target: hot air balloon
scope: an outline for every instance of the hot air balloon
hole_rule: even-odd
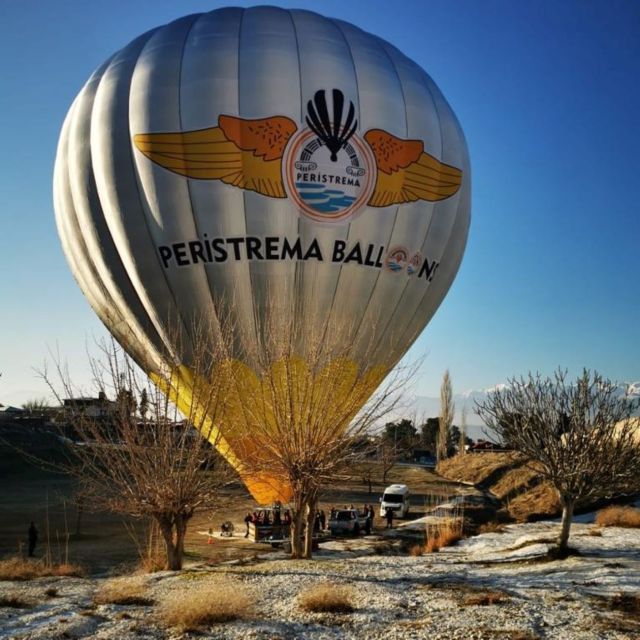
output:
[[[213,333],[220,317],[230,313],[234,328],[227,361],[220,364],[219,375],[236,374],[225,415],[209,416],[219,447],[261,504],[288,494],[285,480],[253,476],[242,457],[252,433],[229,427],[233,414],[251,402],[248,394],[264,383],[262,322],[266,309],[276,309],[297,327],[296,372],[309,377],[307,334],[324,335],[329,327],[343,327],[330,337],[350,353],[321,374],[328,379],[338,369],[370,372],[360,403],[366,399],[428,323],[448,291],[462,260],[470,221],[470,168],[463,132],[447,102],[428,74],[391,44],[348,23],[302,10],[257,7],[248,9],[226,8],[182,18],[143,34],[115,54],[91,75],[71,106],[61,131],[54,172],[54,200],[58,233],[72,273],[96,313],[118,341],[153,379],[166,363],[166,353],[175,353],[175,326],[184,349],[173,367],[181,383],[174,401],[185,408],[191,400],[193,345],[192,329],[202,317],[210,318]],[[270,375],[278,377],[279,364],[273,361]]]

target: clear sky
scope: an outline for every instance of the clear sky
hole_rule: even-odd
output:
[[[472,225],[462,269],[440,309],[411,352],[428,352],[416,390],[421,395],[437,395],[443,369],[450,367],[456,392],[490,387],[512,375],[534,370],[549,373],[559,365],[576,372],[585,365],[619,381],[640,380],[640,157],[640,3],[636,0],[527,1],[487,0],[339,1],[311,2],[302,0],[272,4],[306,8],[344,19],[395,44],[433,77],[457,114],[468,140],[473,170]],[[55,230],[51,191],[53,163],[59,130],[70,103],[92,71],[110,55],[144,31],[185,14],[210,10],[226,4],[213,1],[55,0],[1,0],[0,5],[0,108],[3,150],[0,159],[0,403],[17,405],[48,392],[33,370],[57,347],[82,378],[85,344],[105,333],[67,269]]]

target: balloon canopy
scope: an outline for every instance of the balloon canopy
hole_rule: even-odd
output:
[[[193,372],[194,327],[199,319],[231,314],[234,334],[226,367],[235,367],[247,381],[230,392],[237,410],[250,399],[242,394],[265,374],[258,371],[265,309],[272,308],[292,319],[302,335],[342,326],[334,340],[349,348],[349,362],[339,364],[370,375],[363,403],[393,364],[397,363],[432,317],[450,287],[462,259],[470,221],[470,167],[463,133],[449,105],[428,74],[391,44],[348,23],[307,11],[259,7],[227,8],[182,18],[143,34],[107,60],[87,81],[72,105],[63,126],[55,164],[54,197],[58,231],[71,271],[94,310],[119,342],[151,376],[158,376],[166,351],[174,351],[176,338],[185,348],[177,370],[181,383],[176,403],[189,407]],[[243,462],[237,432],[211,414],[218,445],[260,503],[288,495],[286,481],[254,476]],[[308,347],[302,338],[295,349],[301,377],[314,374],[305,369]]]

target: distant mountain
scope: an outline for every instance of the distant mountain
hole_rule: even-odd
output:
[[[627,391],[627,395],[632,398],[636,399],[640,399],[640,381],[632,383],[630,383]]]
[[[475,402],[482,402],[493,391],[504,387],[504,384],[499,384],[489,389],[479,390],[471,390],[454,395],[455,408],[456,410],[454,424],[460,425],[461,410],[465,407],[467,408],[467,420],[469,436],[475,439],[486,437],[484,433],[486,426],[476,411]],[[439,415],[440,405],[440,397],[421,396],[417,394],[405,412],[415,414],[418,422],[429,417],[435,417]],[[640,399],[640,381],[630,383],[618,384],[618,394],[636,400]]]

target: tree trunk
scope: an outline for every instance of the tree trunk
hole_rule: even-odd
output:
[[[313,498],[308,501],[307,507],[306,518],[305,542],[304,547],[304,558],[311,559],[313,552],[313,540],[317,506],[317,498]]]
[[[158,523],[165,543],[166,553],[166,559],[167,569],[176,571],[182,569],[182,564],[184,539],[184,535],[186,527],[186,522],[180,521],[182,526],[178,527],[176,522],[176,533],[174,541],[174,525],[169,519],[158,519]]]
[[[84,498],[78,498],[76,505],[77,507],[77,511],[75,529],[75,536],[80,538],[81,533],[82,517],[84,513]]]
[[[293,513],[291,525],[291,559],[297,559],[302,557],[302,539],[303,523],[305,514],[304,509],[304,504],[300,503]]]
[[[182,569],[184,554],[184,544],[187,526],[187,520],[182,516],[176,518],[175,529],[176,527],[175,546],[175,553],[176,565],[175,569],[178,570]]]
[[[558,545],[558,550],[562,552],[566,552],[568,548],[568,543],[570,531],[575,504],[575,499],[563,497],[561,497],[561,503],[563,507],[562,518],[561,531],[557,541]]]

